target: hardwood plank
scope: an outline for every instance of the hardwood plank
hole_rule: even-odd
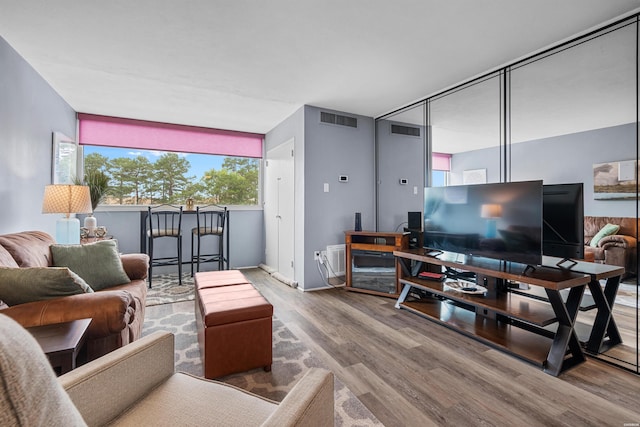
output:
[[[246,270],[247,276],[274,306],[276,315],[302,341],[311,349],[315,356],[333,370],[338,378],[387,426],[463,425],[524,425],[531,426],[620,425],[640,422],[640,376],[591,358],[557,377],[546,374],[537,367],[405,310],[396,310],[392,299],[335,289],[315,292],[302,292],[276,281],[259,269]],[[631,325],[632,314],[627,313]]]

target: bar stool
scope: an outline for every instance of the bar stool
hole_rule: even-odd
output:
[[[148,254],[150,259],[149,268],[149,288],[152,288],[152,270],[154,266],[178,265],[179,285],[182,285],[182,236],[181,232],[182,212],[182,206],[176,206],[168,204],[163,204],[155,206],[149,206],[147,218],[147,242]],[[177,256],[154,258],[154,240],[164,238],[174,238],[177,242]]]
[[[196,207],[196,220],[197,226],[191,230],[191,274],[193,277],[194,271],[193,265],[196,264],[196,271],[200,272],[200,263],[213,262],[218,262],[218,270],[222,270],[225,262],[227,261],[224,255],[224,239],[225,227],[227,222],[228,212],[226,207],[212,204],[200,207]],[[201,254],[201,249],[202,239],[207,236],[212,236],[217,238],[218,247],[216,251],[206,254]],[[194,255],[194,244],[197,239],[197,251]]]

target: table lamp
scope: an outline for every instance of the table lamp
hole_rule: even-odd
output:
[[[76,218],[71,216],[71,214],[84,213],[92,213],[92,208],[89,187],[80,185],[55,184],[45,186],[43,202],[42,213],[62,213],[66,215],[59,219],[56,224],[56,242],[60,244],[80,244],[80,221]]]

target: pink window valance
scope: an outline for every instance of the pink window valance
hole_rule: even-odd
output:
[[[432,170],[446,171],[450,171],[451,158],[451,154],[439,153],[432,153]]]
[[[190,153],[210,154],[243,157],[261,158],[263,135],[250,133],[163,123],[78,113],[79,127],[79,144],[90,145]]]

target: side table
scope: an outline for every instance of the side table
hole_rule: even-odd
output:
[[[34,337],[47,356],[53,368],[59,368],[61,375],[75,369],[77,356],[85,341],[87,331],[92,319],[88,318],[67,322],[26,328]]]

